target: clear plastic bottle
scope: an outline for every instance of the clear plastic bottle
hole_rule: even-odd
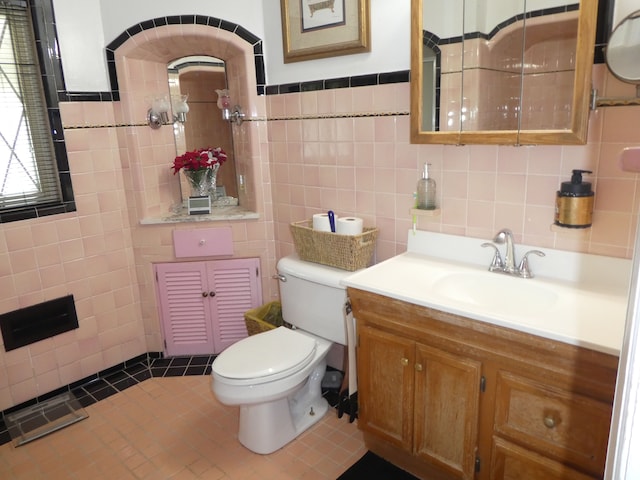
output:
[[[430,164],[425,163],[422,178],[419,179],[417,183],[417,209],[432,210],[436,209],[436,183],[434,179],[430,178],[428,168]]]

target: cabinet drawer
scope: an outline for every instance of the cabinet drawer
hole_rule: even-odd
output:
[[[562,480],[566,479],[577,480],[593,480],[593,478],[564,465],[524,448],[519,447],[495,436],[493,440],[490,479],[494,480],[518,480],[522,479],[533,480]]]
[[[494,429],[498,434],[519,442],[539,452],[567,463],[581,467],[596,475],[602,475],[605,462],[612,406],[562,389],[543,385],[533,381],[501,371],[498,378]]]
[[[233,245],[231,228],[205,228],[189,230],[173,230],[174,251],[176,258],[211,256],[224,256],[233,255]]]

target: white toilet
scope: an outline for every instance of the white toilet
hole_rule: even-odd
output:
[[[224,405],[240,405],[239,441],[250,450],[262,454],[268,454],[284,446],[323,417],[328,409],[328,404],[321,394],[321,383],[326,367],[325,357],[334,342],[346,345],[346,330],[344,316],[346,290],[339,282],[351,272],[302,261],[295,256],[281,258],[278,264],[283,319],[296,329],[281,327],[246,338],[230,346],[215,359],[212,366],[212,389],[218,400]]]

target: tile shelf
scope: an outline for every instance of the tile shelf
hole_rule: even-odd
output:
[[[440,212],[441,212],[440,208],[438,208],[431,210],[427,210],[415,208],[411,208],[409,213],[413,216],[430,217],[435,217],[440,216]]]
[[[239,206],[225,206],[212,208],[210,214],[191,215],[183,208],[179,209],[175,212],[167,213],[166,215],[154,217],[146,217],[140,220],[140,225],[154,225],[161,224],[184,223],[212,222],[219,221],[242,220],[252,220],[261,218],[259,213],[251,211]]]

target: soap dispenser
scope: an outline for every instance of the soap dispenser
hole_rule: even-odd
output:
[[[586,228],[591,226],[594,201],[594,193],[589,182],[583,182],[582,178],[582,174],[591,174],[591,171],[583,170],[572,170],[571,181],[561,182],[561,189],[557,191],[555,215],[555,224],[563,227],[574,228]]]
[[[430,164],[425,163],[422,178],[419,179],[417,183],[417,209],[432,210],[436,209],[436,183],[434,179],[430,178],[428,168]]]

